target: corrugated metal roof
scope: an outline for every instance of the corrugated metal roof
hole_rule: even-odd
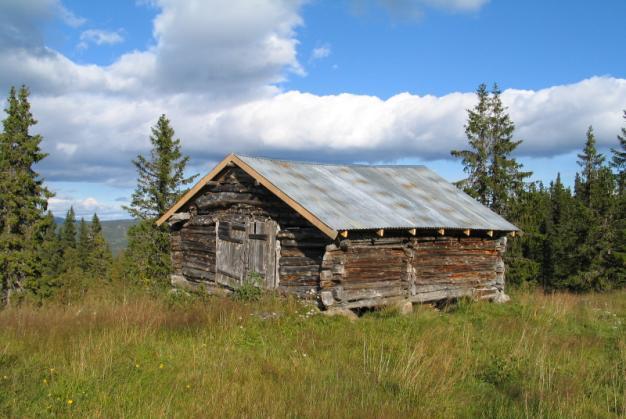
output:
[[[276,160],[238,155],[238,157],[283,192],[314,215],[326,225],[336,230],[411,228],[436,228],[517,231],[517,227],[475,200],[424,166],[380,166],[323,164]]]

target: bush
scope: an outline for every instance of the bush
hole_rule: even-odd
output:
[[[258,301],[261,297],[263,293],[261,288],[262,282],[262,276],[257,272],[251,272],[241,285],[241,286],[234,290],[233,294],[233,298],[240,301]]]

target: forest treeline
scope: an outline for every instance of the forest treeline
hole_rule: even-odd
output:
[[[31,113],[28,88],[9,90],[0,140],[0,304],[27,299],[41,301],[56,296],[76,295],[93,286],[119,281],[125,284],[156,288],[169,286],[170,267],[168,227],[157,227],[154,221],[177,201],[197,175],[188,177],[184,174],[189,158],[182,154],[180,141],[166,116],[162,114],[150,133],[151,152],[132,161],[137,171],[137,185],[127,210],[138,222],[128,230],[128,248],[114,259],[104,238],[99,219],[95,213],[90,223],[82,219],[78,223],[71,207],[62,226],[57,227],[46,205],[52,194],[34,167],[47,156],[40,149],[42,137],[31,132],[36,121]],[[490,91],[483,83],[476,91],[478,104],[468,111],[466,127],[467,149],[451,151],[452,156],[461,160],[467,176],[457,186],[519,227],[524,234],[509,240],[506,256],[507,282],[516,286],[542,286],[545,290],[602,291],[625,286],[626,279],[626,128],[622,128],[614,148],[605,156],[598,151],[593,127],[581,134],[581,150],[578,156],[579,169],[572,189],[565,186],[559,175],[547,185],[529,180],[531,175],[512,155],[522,141],[515,138],[515,126],[501,100],[501,92],[496,84]]]

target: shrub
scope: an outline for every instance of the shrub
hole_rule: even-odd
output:
[[[241,301],[258,301],[262,295],[263,292],[261,288],[262,282],[262,276],[257,272],[250,272],[248,276],[237,289],[235,289],[232,295],[234,299]]]

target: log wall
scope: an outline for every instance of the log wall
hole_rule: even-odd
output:
[[[278,224],[277,245],[279,252],[279,275],[278,288],[282,291],[303,296],[316,296],[319,285],[319,273],[325,248],[331,241],[327,237],[251,177],[237,167],[226,168],[215,180],[208,183],[197,196],[182,208],[179,212],[189,214],[181,221],[174,221],[171,225],[172,258],[174,274],[191,283],[213,285],[215,280],[216,220],[238,221],[244,223],[251,220],[273,220]]]
[[[418,237],[393,237],[377,239],[367,239],[345,240],[338,245],[329,245],[322,264],[320,297],[324,305],[348,308],[375,306],[405,301],[424,302],[466,296],[477,298],[493,298],[504,288],[504,266],[502,255],[506,246],[505,238],[437,237],[422,236]]]

